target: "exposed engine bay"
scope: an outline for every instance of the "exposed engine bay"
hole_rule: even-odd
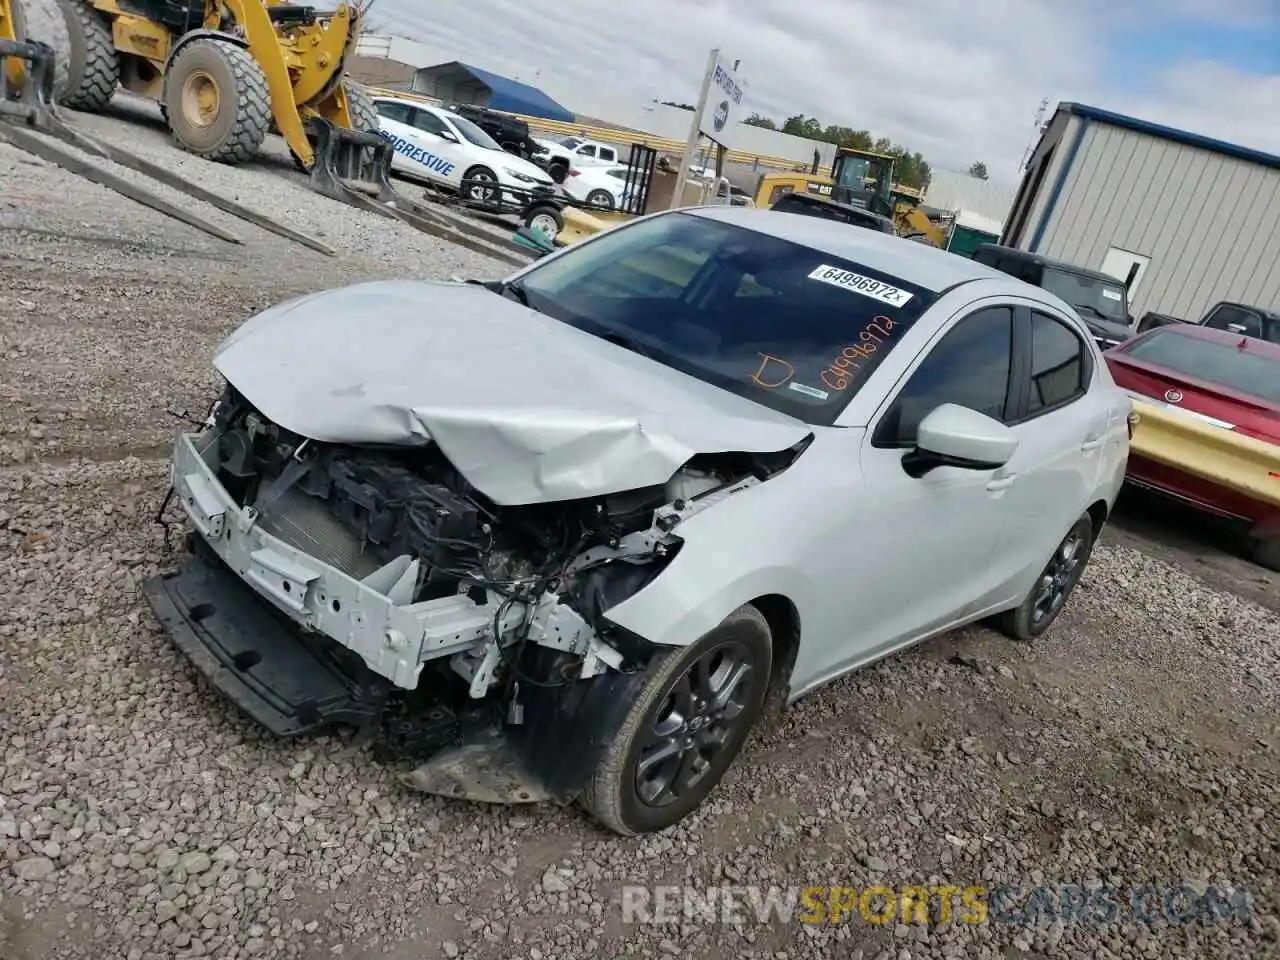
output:
[[[772,455],[720,454],[695,457],[666,484],[597,498],[521,506],[499,506],[488,499],[454,469],[436,446],[375,448],[324,444],[301,437],[268,420],[230,386],[212,412],[209,425],[217,443],[204,454],[220,486],[268,532],[313,558],[377,588],[399,608],[464,597],[470,610],[486,610],[484,630],[457,631],[461,649],[443,642],[434,654],[424,646],[421,661],[449,655],[453,672],[469,682],[471,698],[480,698],[513,676],[541,684],[549,678],[521,674],[522,655],[529,644],[556,652],[550,682],[570,682],[648,659],[647,643],[612,629],[601,614],[653,580],[682,543],[673,533],[682,519],[718,498],[762,481],[794,459],[794,450]],[[412,687],[398,676],[398,686]]]

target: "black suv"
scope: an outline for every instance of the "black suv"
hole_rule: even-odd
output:
[[[506,151],[514,155],[527,159],[531,153],[539,149],[537,144],[532,140],[528,124],[522,119],[487,108],[468,104],[456,104],[448,104],[446,109],[474,123],[487,133]]]
[[[988,243],[977,246],[972,259],[1053,293],[1074,307],[1089,328],[1100,348],[1106,350],[1134,336],[1133,319],[1130,314],[1126,288],[1123,282],[1103,273],[1013,248]]]

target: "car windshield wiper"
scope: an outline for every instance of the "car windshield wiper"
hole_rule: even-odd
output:
[[[1088,311],[1103,320],[1110,320],[1111,318],[1104,314],[1094,306],[1087,304],[1072,304],[1076,309]]]
[[[635,339],[615,331],[610,331],[599,335],[604,339],[630,351],[650,359],[654,359],[652,350]]]
[[[496,292],[503,296],[513,299],[522,305],[537,312],[536,308],[531,307],[528,296],[522,285],[517,282],[511,281],[503,281],[494,288]]]

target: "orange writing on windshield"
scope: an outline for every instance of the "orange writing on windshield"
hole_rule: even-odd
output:
[[[857,341],[844,347],[840,352],[820,373],[821,382],[830,389],[837,391],[845,390],[862,367],[863,362],[873,357],[887,340],[898,323],[886,316],[875,316],[858,334]]]
[[[751,378],[756,385],[767,389],[774,389],[783,385],[793,377],[796,369],[790,362],[767,354],[760,353],[761,363]]]

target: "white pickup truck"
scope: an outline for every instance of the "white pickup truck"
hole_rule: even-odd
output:
[[[533,137],[533,142],[541,149],[530,155],[531,160],[544,168],[557,183],[563,182],[570,167],[614,166],[626,162],[620,158],[620,151],[615,145],[579,137],[567,137],[557,141]]]

